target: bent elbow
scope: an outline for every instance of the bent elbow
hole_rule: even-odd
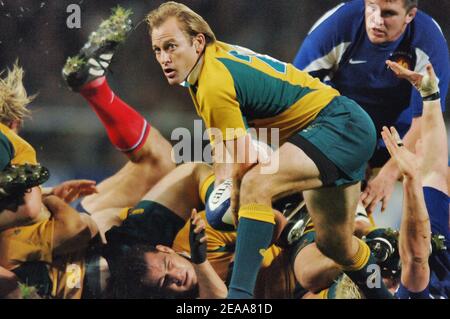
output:
[[[32,203],[28,203],[26,206],[24,213],[24,214],[28,220],[32,221],[37,220],[40,214],[41,210],[41,206],[40,204]]]
[[[41,202],[33,198],[31,199],[25,199],[25,203],[23,205],[19,206],[17,213],[18,219],[22,220],[24,222],[32,222],[38,220],[41,213]]]
[[[24,202],[19,208],[18,212],[22,219],[30,222],[35,221],[40,217],[42,206],[42,200],[41,191],[39,187],[33,187],[30,192],[26,193],[24,196]]]

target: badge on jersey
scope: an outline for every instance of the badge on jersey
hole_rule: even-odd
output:
[[[413,57],[411,53],[403,51],[395,51],[390,55],[389,60],[395,62],[408,69],[408,70],[412,70],[414,69],[413,62]]]

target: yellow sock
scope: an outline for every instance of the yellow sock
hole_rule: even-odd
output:
[[[240,207],[238,215],[239,215],[239,218],[243,218],[242,217],[254,220],[275,224],[275,214],[271,206],[266,205],[262,204],[248,204]]]
[[[351,258],[351,262],[350,264],[343,267],[345,271],[356,271],[362,269],[367,263],[370,257],[371,252],[369,246],[363,241],[359,239],[357,239],[359,244],[358,250],[356,254]]]

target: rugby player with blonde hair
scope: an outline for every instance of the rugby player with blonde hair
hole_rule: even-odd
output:
[[[169,209],[156,204],[149,206],[149,201],[154,197],[148,197],[141,203],[141,199],[162,177],[175,168],[170,155],[171,146],[154,127],[152,130],[143,117],[122,101],[109,89],[104,74],[116,47],[122,41],[117,41],[119,36],[116,29],[115,37],[99,43],[97,37],[91,36],[87,44],[82,50],[79,56],[69,60],[62,72],[70,88],[83,94],[90,103],[105,126],[112,144],[125,154],[130,160],[120,171],[95,187],[91,185],[86,189],[72,189],[68,184],[52,189],[48,197],[43,200],[51,214],[44,222],[32,225],[28,228],[13,228],[0,233],[0,264],[7,269],[16,271],[29,262],[39,262],[47,266],[51,282],[49,295],[55,298],[78,298],[82,296],[82,288],[69,286],[67,282],[81,282],[88,272],[85,262],[85,255],[90,245],[90,240],[99,233],[104,234],[106,230],[127,220],[119,232],[125,232],[126,226],[136,220],[144,220],[143,233],[160,238],[158,242],[168,243],[171,235],[170,228],[184,225],[184,220],[176,217]],[[192,189],[180,182],[188,178],[195,178],[198,165],[186,164],[179,168],[162,186],[155,189],[155,195],[170,199],[176,210],[184,214],[184,209],[178,209],[181,204],[186,205],[188,214],[196,199],[195,193],[197,186]],[[79,213],[68,205],[77,196],[90,194],[82,203],[82,209],[94,218]],[[185,194],[183,200],[178,196],[170,197],[170,192],[162,191],[169,184]],[[122,21],[127,20],[127,14],[119,10],[105,23],[107,24],[121,17]],[[136,207],[130,217],[124,207],[133,207],[140,203],[145,207]],[[169,226],[171,219],[178,219],[174,226]],[[102,25],[96,34],[107,31]],[[142,215],[135,212],[141,210],[151,211]],[[130,236],[117,236],[125,241]],[[14,244],[18,249],[11,249]],[[139,229],[130,232],[138,233]],[[205,163],[200,167],[208,167]]]
[[[31,115],[27,107],[34,97],[27,94],[23,84],[24,71],[16,62],[12,69],[8,69],[6,76],[0,79],[0,136],[2,180],[2,203],[7,207],[0,212],[0,255],[1,265],[5,271],[5,280],[12,282],[15,277],[6,275],[8,271],[17,270],[15,257],[24,254],[33,262],[42,259],[47,260],[54,257],[49,254],[41,254],[45,247],[51,247],[56,256],[72,251],[78,245],[82,245],[87,225],[80,214],[51,213],[47,208],[54,210],[52,201],[42,197],[42,193],[39,184],[48,179],[48,171],[37,164],[36,153],[32,146],[18,135],[25,117]],[[73,199],[82,194],[88,194],[95,191],[95,181],[78,180],[66,182],[49,190],[48,193],[57,195],[67,200]],[[18,188],[10,187],[10,184],[14,185],[21,184],[21,189],[27,185],[33,185],[29,191],[25,187],[23,195],[9,192]],[[44,173],[46,176],[38,176]]]
[[[4,170],[8,165],[37,164],[36,153],[33,147],[26,141],[18,135],[18,133],[23,123],[24,118],[30,115],[30,111],[27,108],[28,104],[33,100],[35,96],[29,96],[23,84],[24,71],[16,62],[10,70],[0,72],[3,76],[0,81],[0,170]],[[22,202],[19,206],[11,209],[3,209],[0,213],[0,230],[15,226],[30,224],[34,223],[42,217],[41,212],[41,191],[39,187],[33,187],[30,191],[24,194]]]
[[[188,87],[196,109],[209,129],[215,129],[222,134],[210,137],[216,148],[224,145],[233,158],[232,174],[233,186],[232,208],[239,223],[234,268],[228,298],[252,298],[259,268],[263,259],[262,253],[268,248],[272,238],[275,222],[272,200],[285,193],[302,191],[317,229],[316,243],[321,252],[343,266],[347,275],[355,281],[367,295],[390,298],[390,294],[383,285],[376,289],[368,290],[366,284],[368,265],[374,262],[369,247],[353,235],[353,221],[366,164],[375,147],[375,128],[368,115],[354,102],[342,96],[335,90],[291,65],[241,47],[217,41],[206,21],[185,5],[170,1],[163,4],[147,15],[153,50],[167,80],[170,85],[183,84]],[[245,131],[248,126],[256,128],[278,129],[280,134],[280,147],[270,158],[279,164],[277,172],[272,174],[260,174],[261,164],[251,161],[255,151],[250,143],[250,135]],[[243,163],[238,163],[238,159],[245,159]],[[216,167],[223,166],[216,161]]]

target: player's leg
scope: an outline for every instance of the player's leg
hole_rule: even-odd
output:
[[[120,170],[115,174],[101,182],[97,187],[98,193],[86,197],[82,202],[83,208],[90,213],[94,214],[100,211],[110,208],[115,208],[132,207],[164,176],[175,168],[175,164],[171,160],[170,156],[171,146],[160,134],[156,129],[152,128],[148,137],[144,145],[140,150],[140,158],[138,162],[129,162]]]
[[[212,177],[213,171],[210,165],[203,163],[197,162],[195,163],[187,163],[179,166],[174,170],[168,174],[154,187],[143,197],[143,201],[155,201],[175,212],[178,216],[186,220],[190,217],[192,208],[198,208],[204,205],[204,199],[207,188],[213,187],[214,181]]]
[[[127,34],[132,30],[130,17],[131,12],[116,9],[110,17],[99,26],[96,31],[91,33],[87,42],[75,57],[69,57],[62,71],[63,77],[70,89],[81,94],[90,104],[104,126],[113,145],[121,151],[129,155],[131,161],[139,161],[140,150],[143,146],[150,131],[150,126],[142,116],[118,97],[111,89],[106,80],[106,74],[115,52],[121,43],[125,41]],[[150,149],[157,152],[158,148]]]
[[[327,188],[309,190],[304,192],[304,196],[310,213],[315,225],[317,235],[316,239],[316,243],[321,253],[333,260],[343,268],[345,272],[364,292],[367,298],[387,298],[391,296],[383,284],[378,288],[371,288],[367,285],[369,276],[373,274],[373,270],[370,270],[369,266],[376,264],[375,258],[371,255],[370,248],[362,241],[353,235],[354,223],[354,217],[358,201],[360,189],[359,183]]]
[[[304,233],[298,233],[294,240],[288,245],[291,256],[291,261],[296,279],[304,289],[314,292],[318,292],[324,289],[329,288],[342,272],[342,267],[338,265],[335,261],[325,256],[318,248],[315,242],[316,234],[313,223],[309,222],[304,229]],[[362,205],[360,204],[356,213],[354,235],[360,238],[366,235],[365,241],[368,245],[377,262],[387,273],[388,269],[394,275],[399,273],[398,264],[398,233],[390,229],[374,228],[371,224]]]
[[[244,177],[241,184],[238,232],[234,265],[232,278],[230,283],[229,298],[252,298],[257,273],[263,258],[262,254],[271,242],[275,227],[275,212],[272,208],[272,198],[293,190],[301,191],[302,190],[321,186],[320,173],[314,162],[299,148],[289,143],[285,143],[280,149],[273,153],[272,158],[277,160],[279,164],[277,172],[273,174],[261,174],[262,169],[260,163],[252,168]]]
[[[229,288],[239,292],[251,289],[251,281],[243,277],[251,277],[251,269],[260,263],[259,251],[266,248],[273,227],[263,232],[261,227],[257,230],[249,231],[245,228],[251,228],[253,223],[259,226],[265,221],[256,219],[259,212],[265,219],[271,211],[271,200],[275,195],[286,192],[291,189],[307,189],[316,188],[322,185],[321,174],[315,163],[300,149],[293,144],[287,143],[279,150],[280,168],[276,174],[265,176],[257,173],[258,167],[251,171],[244,177],[241,190],[241,203],[238,233],[237,253],[235,264],[240,266],[236,276],[234,275]],[[317,231],[321,234],[325,233],[329,237],[335,238],[330,241],[326,240],[320,243],[329,246],[326,251],[317,251],[316,255],[311,252],[318,260],[323,260],[325,269],[331,264],[332,276],[339,266],[335,263],[343,265],[352,264],[353,257],[357,255],[359,246],[363,245],[368,249],[363,251],[370,255],[369,247],[359,240],[353,242],[354,219],[357,203],[359,191],[359,183],[348,186],[342,186],[335,188],[321,188],[317,190],[325,194],[334,193],[327,198],[329,205],[324,209],[329,213],[322,215],[323,207],[311,205],[311,196],[306,197],[308,208],[315,224],[324,222],[319,217],[324,216],[330,226],[326,228],[320,227]],[[266,236],[263,246],[254,248],[256,241]],[[352,204],[343,201],[349,194],[353,194],[353,200]],[[242,246],[248,252],[243,255],[238,255],[239,250]],[[328,250],[335,251],[335,254],[328,254]],[[254,251],[253,256],[248,251]],[[330,175],[337,176],[330,171]],[[321,204],[327,201],[322,199]],[[303,193],[315,192],[315,190]]]
[[[85,209],[92,213],[98,210],[117,207],[132,206],[163,176],[176,166],[171,160],[171,145],[155,128],[151,128],[149,124],[141,115],[116,95],[108,85],[105,75],[117,48],[126,38],[127,34],[131,29],[130,11],[123,12],[117,9],[108,20],[101,24],[97,30],[90,35],[88,41],[76,56],[68,59],[63,69],[63,76],[68,85],[73,91],[78,92],[86,99],[104,126],[111,142],[115,147],[126,154],[132,162],[127,164],[119,173],[99,185],[99,194],[87,198],[83,203]]]
[[[312,292],[318,292],[329,287],[338,276],[342,273],[342,269],[331,259],[323,255],[314,243],[309,244],[296,254],[293,264],[293,268],[296,279],[303,288]]]
[[[274,215],[271,205],[271,199],[275,196],[293,189],[298,191],[326,186],[342,185],[334,188],[335,198],[340,201],[334,206],[316,207],[324,211],[316,210],[315,202],[308,198],[308,209],[314,222],[315,216],[321,216],[325,210],[328,215],[328,223],[332,224],[334,215],[337,214],[339,218],[338,222],[342,227],[336,241],[340,244],[338,252],[343,252],[338,256],[333,255],[338,263],[359,267],[359,255],[370,256],[370,249],[361,241],[353,242],[353,221],[357,203],[358,184],[353,183],[364,178],[365,164],[372,154],[375,144],[375,136],[374,127],[368,115],[352,101],[343,97],[334,99],[305,130],[295,135],[276,152],[271,157],[279,156],[279,170],[273,175],[264,175],[257,173],[258,165],[247,173],[242,181],[239,216],[238,236],[234,269],[231,281],[229,297],[234,298],[251,297],[254,286],[254,274],[261,262],[260,251],[266,249],[273,231]],[[334,232],[332,227],[318,229],[318,235],[331,236]],[[321,252],[330,257],[326,250]],[[364,259],[363,267],[368,260]],[[335,242],[329,244],[335,247]],[[328,243],[328,236],[324,242]]]
[[[125,215],[121,216],[123,220],[119,227],[113,227],[104,234],[107,242],[105,253],[109,265],[114,269],[120,268],[120,257],[126,247],[131,247],[137,244],[163,245],[171,247],[176,236],[186,223],[190,216],[192,208],[198,208],[203,205],[199,190],[204,186],[199,183],[205,180],[206,176],[212,173],[212,168],[203,163],[189,163],[181,165],[167,175],[136,205],[132,208],[125,211]]]
[[[187,163],[179,166],[165,176],[139,199],[130,205],[119,207],[109,207],[105,208],[106,204],[92,216],[96,223],[102,236],[112,227],[121,225],[124,220],[134,211],[145,210],[149,215],[152,208],[151,203],[157,203],[157,207],[164,207],[168,214],[175,215],[185,221],[190,217],[190,212],[192,208],[201,208],[204,202],[206,190],[214,184],[212,167],[204,163]],[[92,206],[87,205],[87,207],[93,207],[97,205],[95,200],[92,200]],[[111,181],[117,177],[113,176],[110,180]],[[105,200],[104,196],[101,201]],[[116,181],[120,181],[119,177]]]
[[[176,167],[171,158],[171,145],[159,132],[156,128],[150,126],[142,116],[113,93],[107,83],[105,77],[100,77],[88,83],[80,89],[80,93],[86,98],[104,125],[112,144],[127,155],[130,160],[123,169],[110,178],[102,182],[98,187],[99,193],[86,198],[83,202],[84,209],[91,213],[108,208],[129,206],[133,206],[160,178]]]

